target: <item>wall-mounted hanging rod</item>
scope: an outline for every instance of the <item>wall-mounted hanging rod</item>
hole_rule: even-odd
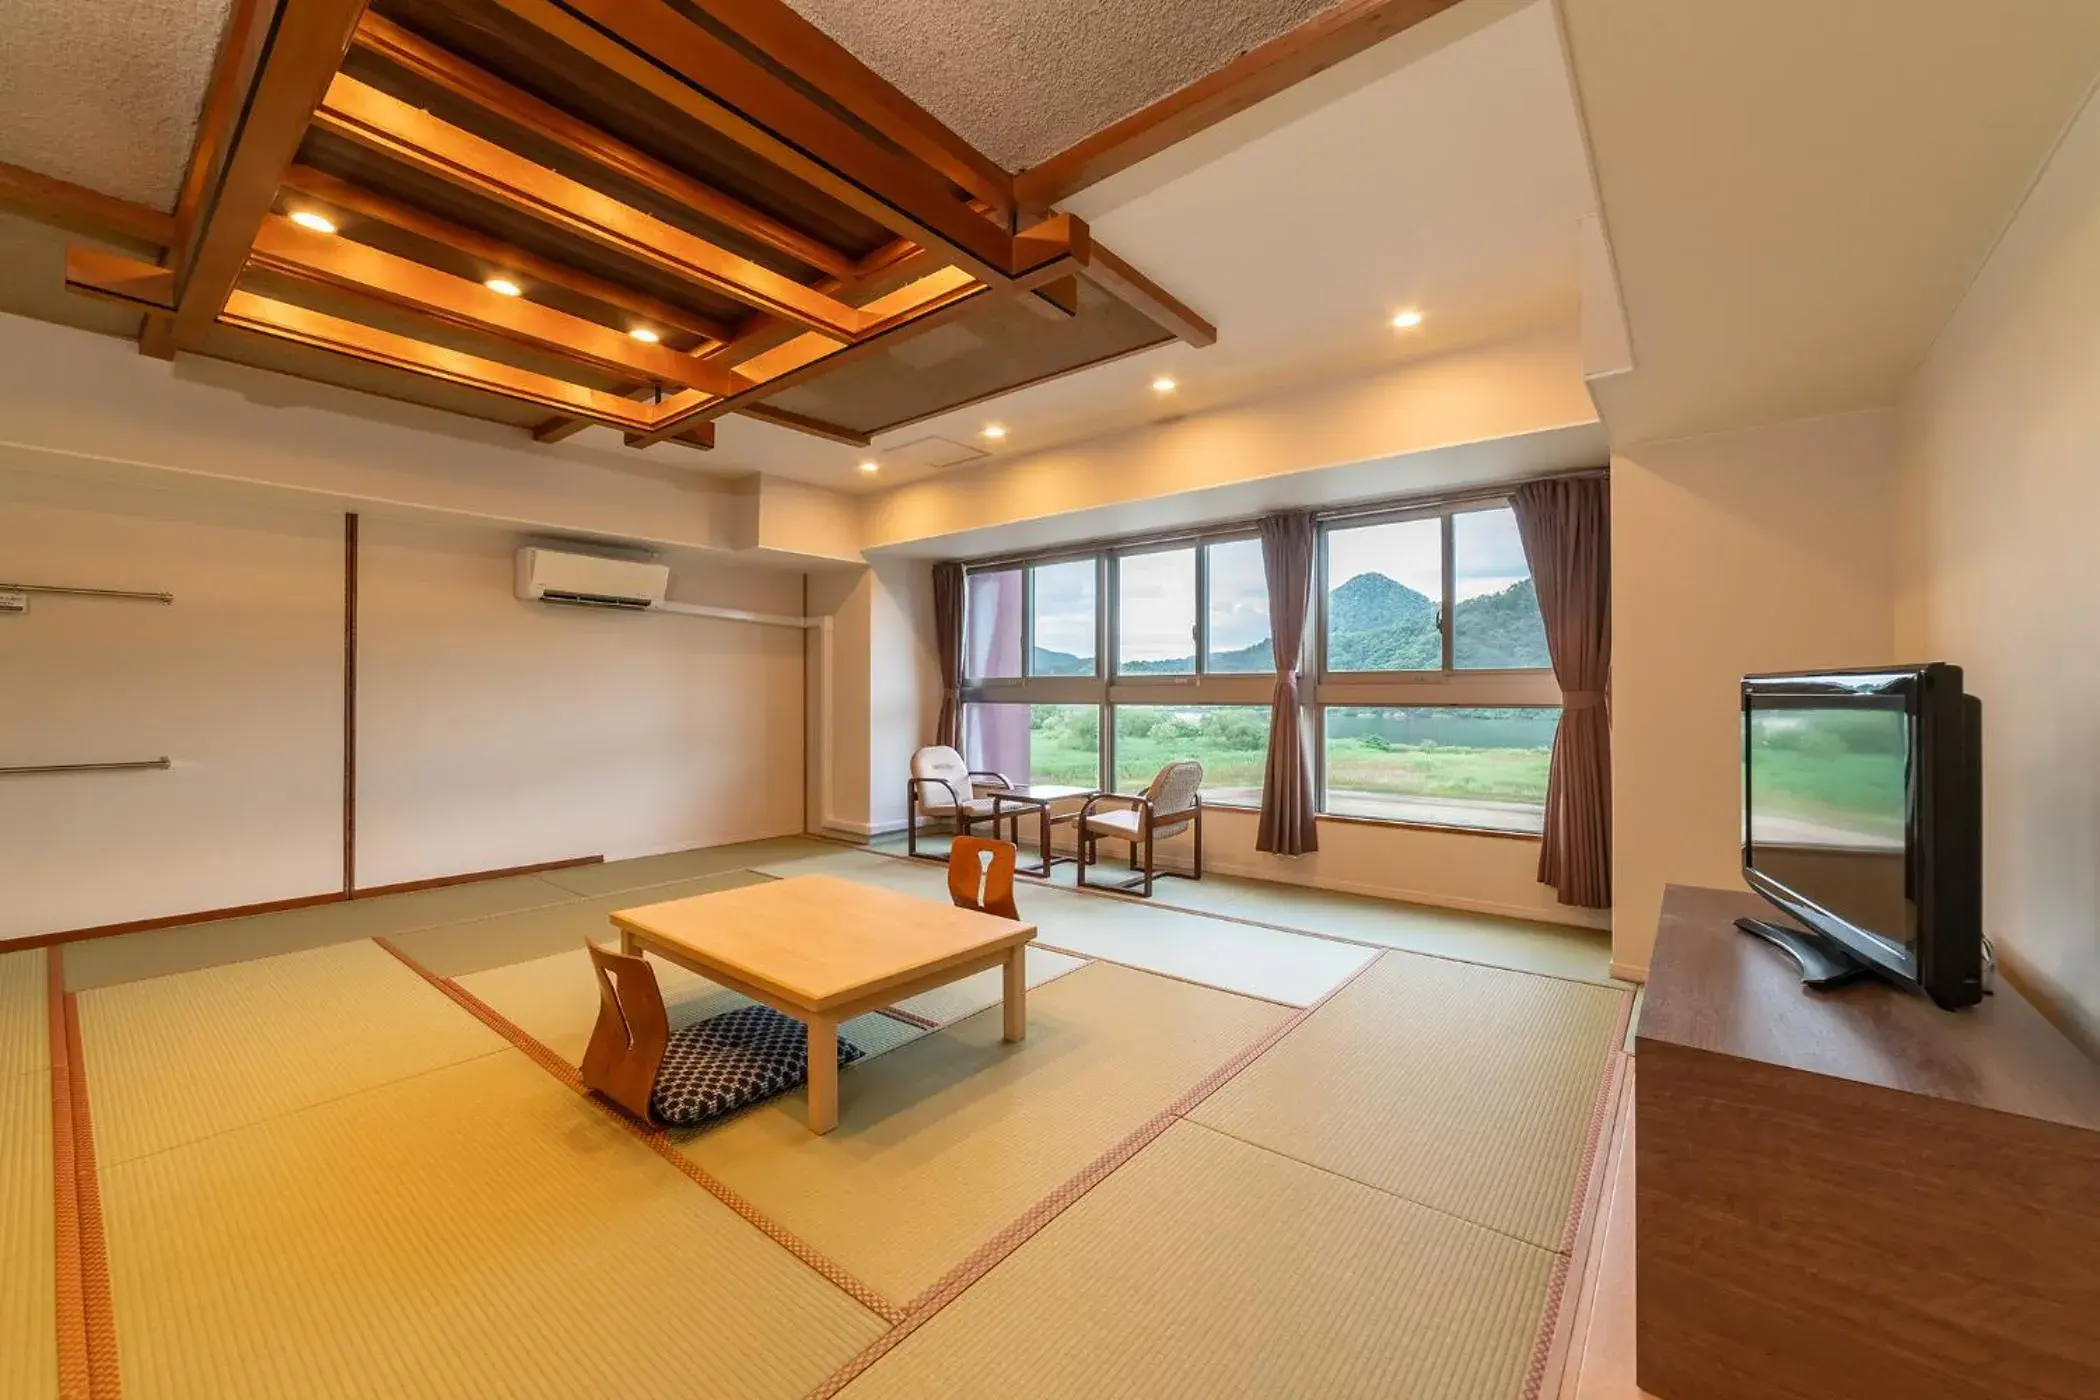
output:
[[[6,766],[0,766],[0,777],[120,771],[165,770],[171,768],[171,759],[164,756],[156,759],[116,762]]]
[[[171,593],[106,589],[8,582],[0,582],[0,592],[9,592],[132,600],[171,604],[174,600]]]

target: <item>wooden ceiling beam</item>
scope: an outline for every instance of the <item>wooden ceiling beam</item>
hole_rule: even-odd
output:
[[[350,239],[310,232],[281,217],[271,217],[260,230],[250,263],[256,269],[331,289],[608,372],[674,384],[718,396],[736,392],[749,383],[724,366],[654,344],[520,297],[513,297]]]
[[[1083,258],[1075,258],[1082,275],[1191,346],[1204,347],[1215,343],[1218,333],[1215,326],[1114,253],[1090,240]]]
[[[338,74],[316,114],[315,125],[473,193],[763,311],[848,339],[861,331],[860,315],[844,303],[561,175],[348,76]]]
[[[175,277],[172,269],[102,249],[70,244],[65,251],[65,286],[68,291],[146,313],[151,317],[165,319],[173,316],[175,297]]]
[[[737,332],[724,323],[516,247],[379,195],[310,167],[295,165],[286,175],[285,186],[340,213],[379,222],[434,243],[445,245],[485,265],[488,272],[553,286],[632,315],[645,324],[690,334],[712,345],[728,343]]]
[[[917,244],[940,253],[979,279],[996,284],[1009,280],[1010,232],[968,206],[939,172],[879,143],[661,0],[492,0],[507,11],[797,178]]]
[[[0,208],[84,237],[165,247],[176,241],[176,221],[172,215],[0,161]]]
[[[688,0],[693,7],[780,67],[798,76],[954,184],[984,202],[996,222],[1011,230],[1015,205],[1013,177],[782,0]]]
[[[1165,150],[1339,62],[1454,6],[1459,0],[1344,0],[1303,24],[1247,52],[1224,67],[1119,120],[1015,177],[1016,202],[1021,216],[1045,212],[1072,195]]]
[[[443,382],[589,418],[629,432],[648,428],[653,420],[648,409],[616,395],[243,291],[230,294],[220,324]]]
[[[264,37],[223,161],[189,237],[177,273],[180,290],[174,326],[175,347],[194,348],[204,340],[235,287],[257,230],[270,210],[316,109],[337,71],[366,0],[281,0]]]
[[[855,262],[849,256],[634,148],[557,108],[496,78],[383,17],[368,12],[360,22],[355,39],[358,46],[497,117],[546,138],[576,156],[831,277],[850,276]]]
[[[740,415],[783,428],[843,445],[865,448],[872,444],[871,436],[810,417],[760,403],[751,403],[738,410]]]

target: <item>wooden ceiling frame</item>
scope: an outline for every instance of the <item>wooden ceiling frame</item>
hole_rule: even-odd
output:
[[[261,229],[250,260],[254,269],[344,293],[373,304],[404,311],[605,372],[676,385],[720,397],[750,386],[748,381],[719,363],[634,339],[627,334],[520,297],[512,297],[399,256],[343,238],[314,233],[275,215]]]
[[[672,328],[712,346],[729,343],[739,332],[727,324],[519,248],[400,203],[310,167],[296,165],[286,174],[285,187],[337,213],[380,223],[429,242],[444,245],[483,264],[490,275],[513,275],[529,282],[557,287],[580,297],[630,314],[642,323]]]
[[[200,199],[184,256],[178,257],[173,343],[180,350],[200,347],[234,290],[256,236],[305,137],[315,111],[336,75],[366,0],[279,0],[261,37],[260,49],[239,115],[228,138],[227,153],[207,194]]]
[[[378,15],[367,13],[357,27],[356,45],[493,116],[530,131],[582,159],[831,277],[846,277],[852,273],[855,259],[617,140],[585,122],[481,70]]]
[[[893,233],[893,241],[858,257],[756,208],[745,195],[687,173],[350,0],[236,0],[176,215],[152,217],[165,267],[88,248],[68,249],[67,287],[147,313],[144,347],[197,351],[215,326],[267,337],[549,410],[533,436],[555,442],[589,423],[615,427],[637,448],[668,441],[709,448],[718,419],[732,413],[859,447],[870,435],[767,404],[766,398],[1013,297],[1055,320],[1081,315],[1083,277],[1191,345],[1216,339],[1212,325],[1094,240],[1084,220],[1058,213],[1021,228],[1013,179],[778,0],[488,0],[525,24],[806,190]],[[417,209],[430,180],[504,212],[499,228],[521,216],[600,271],[590,272],[455,222],[478,215]],[[344,319],[362,305],[530,353],[516,364],[382,327]],[[613,281],[621,266],[690,287],[699,307],[723,297],[749,310],[732,322]],[[380,156],[351,160],[354,181],[297,162],[309,131]],[[338,316],[238,282],[248,270],[327,290]],[[446,98],[425,111],[367,62],[342,70],[350,48]],[[471,281],[474,268],[570,293],[554,305]],[[308,231],[275,212],[306,207],[336,220],[337,234]],[[546,364],[567,362],[619,380],[611,390],[560,377]],[[394,169],[414,173],[400,199],[364,186]],[[559,171],[522,153],[558,148]],[[775,187],[763,179],[751,189],[771,208]],[[643,323],[674,342],[629,335]]]
[[[850,338],[861,328],[858,312],[831,297],[577,181],[553,171],[347,75],[337,75],[314,116],[315,128],[357,143],[423,173],[741,303],[824,332]]]

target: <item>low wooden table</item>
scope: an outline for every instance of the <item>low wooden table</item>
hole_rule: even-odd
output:
[[[1065,801],[1082,801],[1100,794],[1096,788],[1052,784],[1017,784],[1007,788],[995,788],[984,794],[994,801],[993,829],[997,834],[1001,820],[1013,818],[1018,845],[1020,814],[1006,811],[1007,806],[1035,809],[1039,823],[1039,862],[1034,868],[1018,868],[1017,873],[1047,879],[1051,874],[1056,859],[1052,847],[1053,826],[1076,819],[1076,812],[1060,817],[1052,814],[1052,805]]]
[[[840,1022],[992,967],[1004,967],[1004,1039],[1019,1042],[1026,1034],[1025,945],[1036,936],[1034,926],[842,879],[814,874],[618,911],[611,915],[625,953],[651,953],[805,1023],[808,1033],[808,1119],[813,1132],[830,1132],[837,1124],[837,1035]]]

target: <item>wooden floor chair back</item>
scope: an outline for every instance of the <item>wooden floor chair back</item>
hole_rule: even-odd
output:
[[[1017,860],[1017,846],[1011,842],[959,835],[953,839],[948,864],[948,884],[953,902],[956,906],[1011,919],[1019,919],[1014,897],[1014,882]]]
[[[600,1013],[580,1067],[583,1083],[646,1122],[650,1116],[650,1097],[669,1039],[668,1016],[654,972],[643,957],[614,951],[586,941],[600,990]]]

